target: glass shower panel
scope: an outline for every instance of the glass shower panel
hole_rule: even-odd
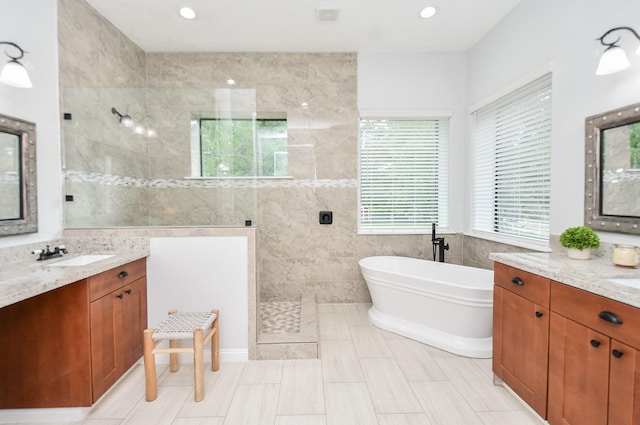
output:
[[[200,136],[193,128],[193,123],[203,117],[219,118],[242,114],[255,117],[255,89],[141,88],[123,88],[89,89],[63,88],[62,101],[65,117],[62,124],[63,156],[63,168],[65,176],[65,228],[80,228],[160,226],[244,226],[246,220],[254,220],[257,215],[257,181],[253,178],[239,179],[202,178],[195,164],[200,164]]]

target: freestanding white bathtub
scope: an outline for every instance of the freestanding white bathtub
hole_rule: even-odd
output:
[[[369,311],[369,317],[372,323],[381,328],[462,356],[481,358],[491,358],[492,351],[493,272],[490,270],[404,257],[379,256],[364,258],[359,261],[360,269],[369,289],[373,304]]]

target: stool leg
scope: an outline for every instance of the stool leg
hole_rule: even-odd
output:
[[[213,371],[217,371],[220,369],[219,358],[219,310],[212,310],[212,312],[216,314],[216,318],[212,326],[214,327],[215,331],[212,337],[211,348],[211,366]]]
[[[169,355],[170,359],[170,370],[171,372],[175,372],[179,370],[179,354],[175,352],[171,352]],[[173,349],[178,348],[178,340],[169,340],[169,345],[170,349]]]
[[[170,361],[170,371],[175,372],[179,370],[179,357],[178,353],[171,352],[169,355]],[[178,348],[178,341],[174,340],[169,340],[169,345],[170,349]],[[177,314],[178,310],[176,309],[172,309],[168,311],[168,315]]]
[[[155,346],[152,336],[154,331],[153,329],[146,329],[143,334],[143,353],[145,373],[146,393],[146,401],[152,401],[156,399],[158,391],[157,384],[156,370],[155,357],[153,353]]]
[[[195,397],[196,402],[203,400],[204,396],[204,354],[203,333],[202,329],[194,329],[194,336],[193,346],[194,352],[194,375]]]

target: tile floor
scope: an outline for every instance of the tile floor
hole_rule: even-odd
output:
[[[543,425],[503,388],[492,384],[491,360],[459,357],[379,329],[369,324],[366,313],[369,306],[365,304],[319,304],[318,308],[321,360],[278,360],[222,363],[220,372],[208,372],[205,384],[205,399],[197,403],[193,401],[192,368],[187,364],[176,374],[159,365],[159,396],[155,402],[144,401],[144,370],[139,364],[96,404],[82,425],[349,425]]]

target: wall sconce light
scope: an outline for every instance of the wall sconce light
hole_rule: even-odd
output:
[[[129,114],[122,114],[115,109],[115,107],[112,107],[111,112],[115,115],[119,117],[119,123],[124,127],[132,129],[133,134],[139,135],[143,136],[147,138],[154,138],[158,137],[157,132],[152,128],[146,125],[145,124],[144,115],[140,114],[133,114],[137,118],[134,120]]]
[[[134,126],[134,122],[131,116],[126,114],[123,115],[116,110],[115,107],[112,107],[111,112],[119,117],[119,123],[125,127],[130,128]]]
[[[7,85],[20,88],[29,88],[33,87],[32,83],[26,70],[22,64],[18,60],[23,58],[25,51],[15,43],[4,41],[0,41],[0,44],[8,45],[16,49],[21,53],[17,56],[13,56],[5,51],[6,56],[11,59],[4,66],[0,75],[0,82]]]
[[[619,36],[615,41],[608,43],[604,39],[615,31],[624,30],[629,30],[640,42],[640,36],[636,31],[629,27],[617,27],[611,29],[606,32],[598,39],[602,45],[607,47],[601,56],[598,67],[596,71],[596,75],[606,75],[618,72],[629,67],[630,63],[623,49],[617,44],[620,40]],[[640,55],[640,45],[636,51],[636,55]]]

